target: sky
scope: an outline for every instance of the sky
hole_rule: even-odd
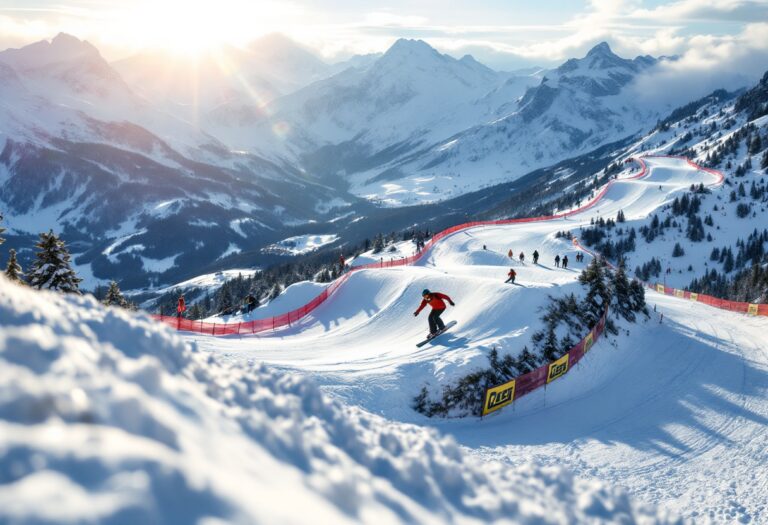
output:
[[[494,68],[509,70],[533,66],[553,66],[572,56],[580,56],[595,44],[606,39],[620,56],[633,56],[641,54],[684,56],[701,67],[743,55],[743,49],[765,54],[768,43],[768,0],[593,0],[582,2],[571,0],[451,0],[214,0],[0,0],[0,48],[16,47],[66,32],[91,42],[110,60],[120,59],[147,48],[162,48],[190,55],[221,43],[244,45],[263,34],[281,32],[315,50],[330,63],[353,55],[385,51],[398,37],[422,38],[439,50],[458,57],[467,53]]]

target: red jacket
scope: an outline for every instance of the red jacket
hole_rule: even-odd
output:
[[[186,311],[186,309],[185,302],[183,298],[179,298],[178,302],[177,311],[179,313]]]
[[[512,269],[508,272],[508,276],[511,277],[516,276],[516,272]]]
[[[435,310],[443,310],[447,307],[444,301],[445,299],[453,306],[453,302],[450,297],[444,294],[437,292],[433,292],[429,301],[423,299],[419,307],[414,314],[418,314],[428,304]]]

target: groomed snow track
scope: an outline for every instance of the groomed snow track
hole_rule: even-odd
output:
[[[597,343],[573,372],[485,419],[429,420],[410,409],[413,396],[424,383],[438,385],[476,365],[484,365],[487,353],[494,345],[504,351],[518,351],[548,294],[577,291],[576,277],[582,266],[571,264],[569,270],[553,268],[554,254],[574,253],[571,244],[554,236],[557,231],[576,230],[598,217],[614,217],[621,208],[628,220],[646,217],[693,184],[719,184],[720,177],[689,164],[685,159],[655,157],[645,159],[648,165],[643,178],[619,178],[587,209],[551,220],[467,228],[443,237],[415,265],[353,271],[331,297],[307,316],[288,326],[253,336],[214,337],[188,333],[202,347],[242,364],[264,362],[282,368],[310,373],[327,392],[389,418],[437,427],[480,455],[518,464],[534,456],[539,462],[563,465],[586,477],[595,476],[626,487],[632,494],[698,522],[768,522],[767,474],[755,466],[768,462],[768,402],[768,344],[765,337],[768,319],[730,312],[649,290],[646,301],[658,310],[650,321],[630,327],[631,333]],[[414,345],[425,334],[425,319],[411,317],[424,287],[450,294],[458,304],[443,317],[459,321],[455,329],[418,352]],[[541,265],[509,261],[508,249],[528,256],[538,248]],[[520,286],[502,285],[508,266],[516,267]]]

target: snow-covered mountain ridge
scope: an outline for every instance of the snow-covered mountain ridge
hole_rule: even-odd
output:
[[[224,257],[247,250],[255,250],[291,235],[293,225],[336,218],[335,209],[349,207],[356,198],[322,184],[318,179],[287,164],[272,162],[247,152],[234,152],[207,133],[138,95],[89,43],[62,34],[50,41],[0,53],[0,210],[9,229],[9,244],[18,250],[23,267],[32,259],[30,249],[37,234],[50,228],[64,233],[88,288],[116,277],[127,288],[170,282],[169,275],[194,276]]]
[[[22,264],[28,263],[33,236],[52,227],[65,235],[89,288],[116,277],[125,288],[156,287],[229,267],[265,266],[281,259],[264,248],[286,239],[308,235],[339,235],[338,246],[378,234],[383,222],[412,227],[415,207],[399,216],[377,206],[438,201],[503,182],[635,133],[655,119],[655,108],[634,108],[627,92],[636,76],[654,67],[654,58],[621,59],[601,43],[583,58],[571,60],[555,70],[512,74],[495,72],[468,56],[458,59],[439,53],[423,41],[399,40],[385,54],[352,61],[347,69],[326,68],[309,52],[276,36],[245,50],[226,50],[234,56],[229,71],[211,55],[194,82],[171,66],[163,70],[175,83],[168,84],[152,72],[166,59],[158,56],[109,65],[94,47],[66,34],[50,41],[0,53],[0,171],[0,205],[10,227],[9,246],[19,250]],[[255,88],[266,70],[286,81],[271,102],[247,92],[240,81]],[[182,88],[200,87],[201,103],[192,108]]]
[[[423,150],[395,160],[384,169],[368,170],[353,179],[360,187],[360,194],[388,194],[391,204],[424,200],[442,199],[476,189],[514,179],[537,168],[550,165],[642,131],[652,124],[659,116],[661,108],[642,107],[632,98],[630,86],[635,77],[655,66],[656,60],[650,57],[639,57],[633,60],[622,59],[613,53],[607,44],[601,43],[581,59],[571,59],[557,69],[544,72],[540,84],[527,90],[519,100],[496,110],[493,118],[476,121],[474,125]]]

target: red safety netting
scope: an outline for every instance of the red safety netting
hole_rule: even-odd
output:
[[[643,283],[649,288],[657,292],[687,300],[697,302],[725,310],[757,316],[768,316],[768,304],[763,304],[733,301],[719,298],[713,296],[686,291],[667,286],[660,283],[655,284],[647,283]]]

